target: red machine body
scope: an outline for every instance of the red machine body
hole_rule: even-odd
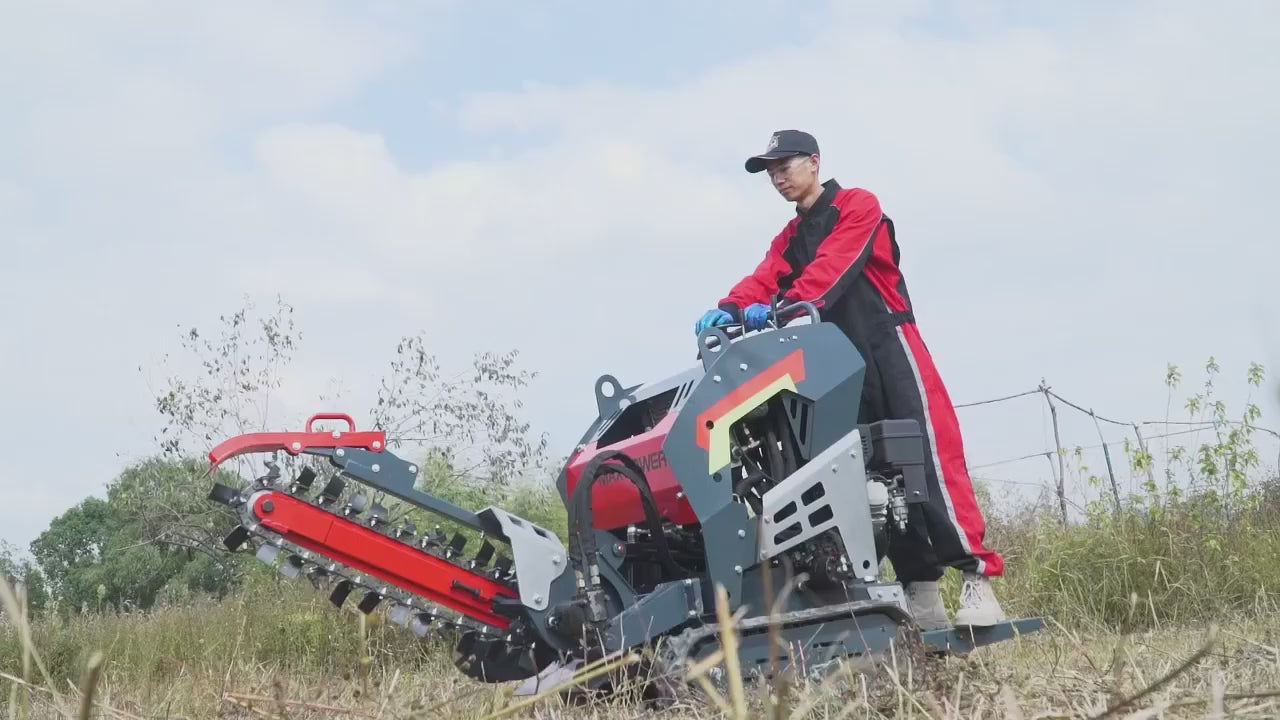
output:
[[[667,413],[652,429],[604,446],[595,441],[583,445],[571,458],[566,468],[567,488],[571,495],[579,480],[585,465],[601,450],[615,450],[630,456],[641,467],[652,490],[659,514],[663,519],[679,524],[692,524],[698,522],[698,518],[682,493],[682,489],[663,451],[663,445],[671,426],[677,418],[677,413]],[[622,475],[610,474],[599,478],[592,489],[593,525],[599,529],[611,530],[645,522],[644,508],[638,489]]]

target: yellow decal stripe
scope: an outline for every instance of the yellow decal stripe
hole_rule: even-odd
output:
[[[780,377],[745,399],[716,419],[710,431],[710,439],[708,451],[709,465],[708,472],[712,473],[730,463],[731,459],[729,430],[732,424],[763,403],[772,396],[783,390],[796,391],[796,384],[789,373]]]

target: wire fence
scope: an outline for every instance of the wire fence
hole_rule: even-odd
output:
[[[1274,479],[1280,470],[1280,433],[1267,426],[1241,420],[1200,420],[1149,419],[1121,420],[1099,413],[1089,404],[1065,398],[1042,381],[1038,387],[993,398],[955,404],[966,442],[971,478],[1001,488],[1000,497],[1036,495],[1039,501],[1050,500],[1063,519],[1084,513],[1088,504],[1097,500],[1119,507],[1123,496],[1129,496],[1149,484],[1165,490],[1174,487],[1185,489],[1191,485],[1202,445],[1217,446],[1231,427],[1253,431],[1249,440],[1259,461],[1252,475]],[[983,458],[981,451],[968,445],[974,425],[966,421],[966,409],[1000,405],[1038,396],[1037,406],[1051,430],[1041,447],[1005,457]],[[1080,441],[1079,430],[1069,436],[1062,433],[1066,411],[1091,425],[1090,440]],[[1153,460],[1149,463],[1134,463],[1135,452]],[[1025,423],[1024,409],[1012,422]],[[1210,433],[1210,437],[1192,437]]]

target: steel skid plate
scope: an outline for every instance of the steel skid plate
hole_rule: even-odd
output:
[[[797,471],[764,493],[762,499],[763,528],[760,539],[761,560],[770,559],[833,528],[838,532],[855,573],[865,577],[875,575],[878,564],[874,536],[865,511],[869,504],[862,454],[862,439],[856,428],[825,449]]]
[[[1006,621],[993,626],[981,627],[958,627],[922,632],[922,638],[926,647],[932,652],[964,655],[979,647],[1015,639],[1021,636],[1038,632],[1046,628],[1043,618],[1033,617]]]

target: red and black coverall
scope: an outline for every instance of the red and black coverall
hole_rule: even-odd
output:
[[[909,506],[919,515],[911,517],[911,539],[888,553],[900,582],[938,580],[944,565],[990,576],[1002,574],[1003,557],[984,546],[985,524],[968,475],[960,429],[951,401],[915,323],[904,277],[899,267],[900,254],[892,221],[883,213],[876,195],[861,188],[845,189],[829,179],[821,196],[808,211],[800,211],[772,241],[763,261],[717,304],[741,322],[743,309],[755,302],[768,304],[775,293],[780,301],[809,301],[818,308],[824,321],[834,322],[853,342],[867,363],[859,422],[908,418],[919,421],[924,437],[929,503]]]

